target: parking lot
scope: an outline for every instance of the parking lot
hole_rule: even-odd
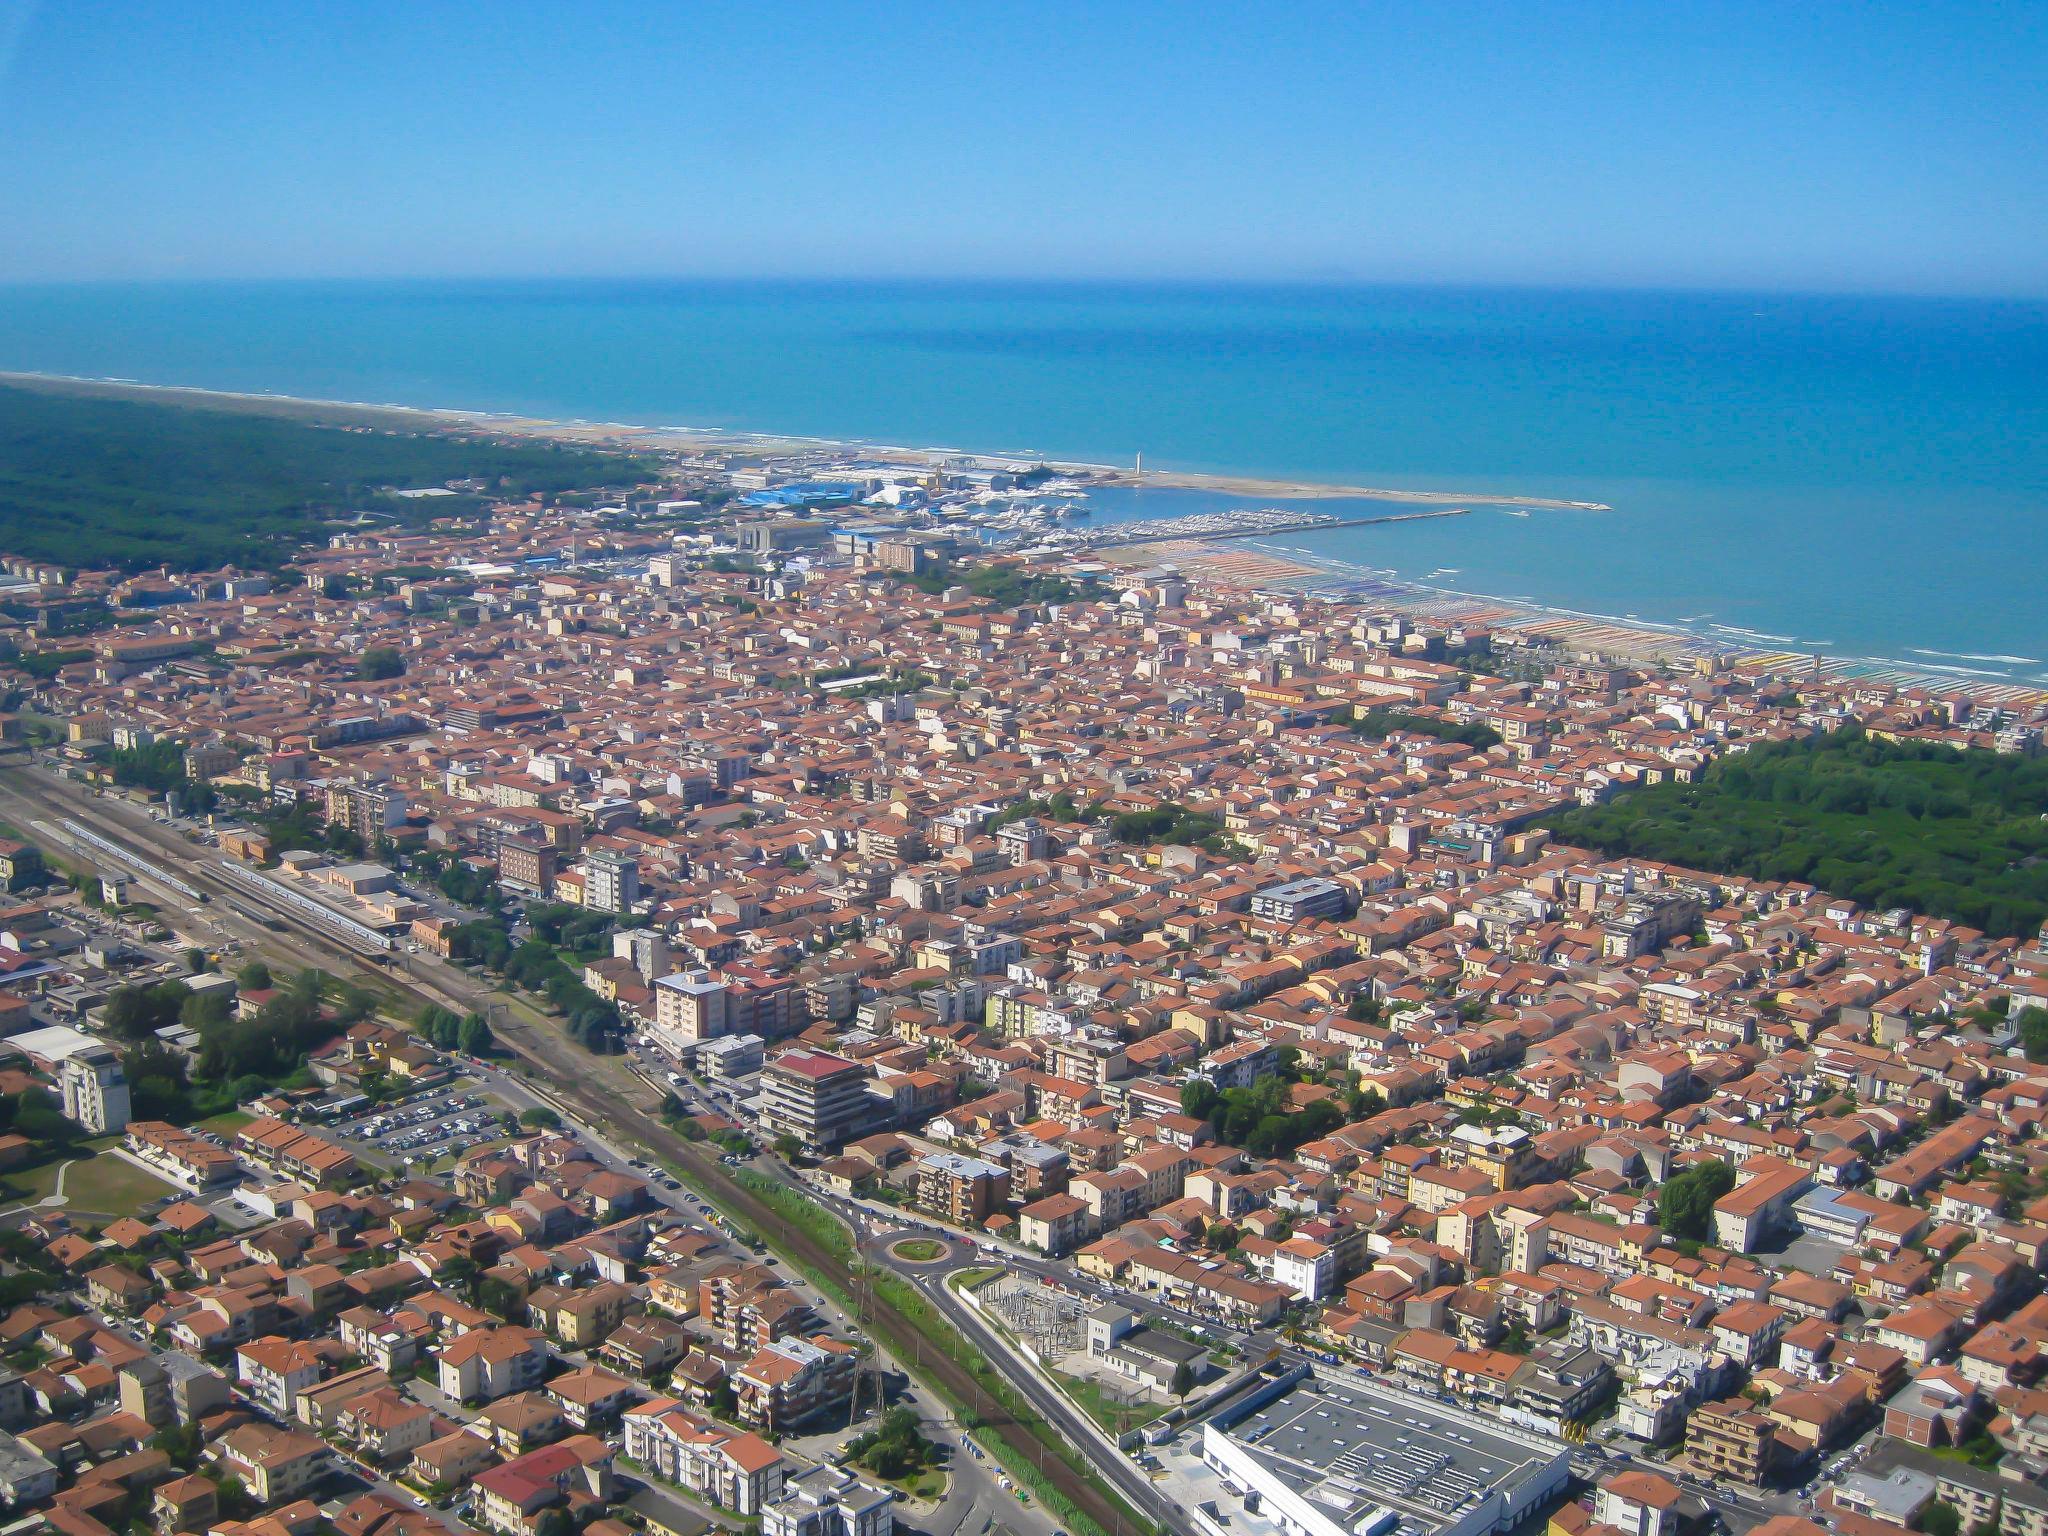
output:
[[[467,1085],[390,1102],[331,1127],[330,1134],[359,1153],[377,1162],[394,1166],[409,1161],[422,1162],[456,1153],[506,1135],[504,1108],[476,1087]]]

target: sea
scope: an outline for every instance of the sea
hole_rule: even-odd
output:
[[[2048,304],[1959,299],[1337,286],[556,280],[543,282],[179,283],[0,287],[0,368],[351,401],[804,435],[1126,465],[1459,494],[1470,516],[1273,538],[1260,546],[1356,573],[1573,614],[1682,627],[1734,647],[1885,659],[1945,676],[2048,685]],[[1149,517],[1280,502],[1276,497],[1148,488],[1093,497],[1100,518]],[[1486,502],[1507,495],[1604,504],[1609,511],[1511,510]],[[1382,501],[1304,503],[1342,518],[1402,510]]]

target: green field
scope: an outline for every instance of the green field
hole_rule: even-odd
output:
[[[1102,1383],[1090,1378],[1059,1373],[1056,1378],[1066,1395],[1112,1436],[1118,1436],[1156,1420],[1164,1410],[1158,1405],[1144,1401],[1126,1403],[1114,1399]]]
[[[54,1194],[59,1171],[68,1161],[71,1165],[65,1180],[66,1211],[116,1217],[136,1214],[146,1203],[174,1191],[173,1186],[111,1152],[120,1138],[109,1137],[83,1143],[64,1155],[37,1166],[8,1174],[6,1182],[23,1204],[33,1204]]]
[[[949,1477],[943,1469],[933,1467],[919,1470],[906,1478],[891,1480],[891,1485],[900,1490],[909,1498],[935,1503],[943,1497]]]
[[[2031,933],[2048,914],[2048,760],[1985,751],[1881,742],[1852,727],[1815,741],[1767,744],[1719,758],[1695,784],[1668,783],[1625,792],[1608,805],[1561,812],[1546,821],[1556,838],[1575,846],[1771,881],[1806,882],[1875,910],[1901,907],[1962,922],[1998,937]]]
[[[188,403],[176,405],[0,385],[0,520],[9,553],[71,566],[113,565],[133,570],[164,563],[177,570],[273,563],[319,532],[325,518],[362,509],[410,517],[458,512],[476,506],[475,499],[452,495],[423,503],[393,498],[388,490],[437,487],[453,479],[486,479],[500,495],[563,491],[642,479],[646,467],[623,456],[470,437],[339,428]]]

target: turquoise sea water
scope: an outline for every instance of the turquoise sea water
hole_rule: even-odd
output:
[[[1273,541],[1417,581],[1592,613],[1715,627],[1732,639],[1902,660],[2020,682],[2048,679],[2048,623],[2039,592],[2048,561],[2048,305],[1878,298],[1346,288],[558,282],[0,287],[0,367],[342,399],[784,432],[1126,463],[1375,485],[1607,502],[1609,513],[1476,511],[1471,517]],[[1097,497],[1100,516],[1172,514],[1246,499],[1153,491]],[[1388,511],[1385,503],[1318,503],[1337,513]]]

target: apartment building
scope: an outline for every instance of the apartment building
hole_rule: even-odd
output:
[[[544,1377],[550,1356],[545,1337],[534,1329],[512,1325],[468,1331],[441,1348],[436,1361],[438,1383],[443,1394],[461,1401],[488,1401],[536,1386]]]
[[[840,1468],[822,1464],[785,1480],[781,1490],[762,1508],[762,1536],[894,1536],[896,1497],[892,1492],[872,1486]]]
[[[677,1399],[662,1397],[629,1409],[622,1416],[625,1453],[635,1462],[702,1499],[744,1517],[758,1517],[783,1489],[788,1463],[781,1453],[753,1433],[733,1429],[689,1412]]]
[[[58,1072],[63,1114],[92,1135],[104,1135],[125,1130],[130,1118],[130,1092],[119,1056],[107,1045],[94,1044],[65,1058]]]
[[[741,1418],[776,1434],[835,1407],[843,1407],[851,1392],[858,1369],[858,1354],[853,1346],[819,1335],[809,1339],[787,1337],[761,1350],[732,1376]]]
[[[939,1153],[920,1159],[916,1171],[916,1203],[958,1226],[977,1227],[1009,1199],[1010,1174],[1007,1168],[973,1157],[952,1153]]]

